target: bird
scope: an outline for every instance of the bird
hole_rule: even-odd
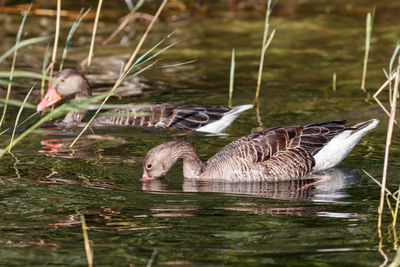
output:
[[[244,111],[253,108],[252,104],[236,106],[229,108],[221,106],[181,105],[176,105],[168,103],[143,103],[131,108],[120,108],[109,110],[104,114],[97,117],[92,121],[92,126],[136,126],[188,130],[218,134],[222,132]],[[91,87],[86,77],[76,70],[72,68],[66,68],[54,76],[56,80],[52,82],[45,96],[37,106],[37,112],[42,111],[46,108],[53,105],[63,99],[75,98],[75,99],[92,97]],[[62,123],[67,126],[79,126],[87,113],[87,109],[75,109],[67,113]]]
[[[356,145],[363,136],[378,125],[379,120],[372,119],[349,127],[345,127],[346,120],[336,120],[302,126],[280,127],[265,129],[251,133],[232,142],[204,163],[200,159],[196,148],[188,142],[183,140],[173,140],[159,145],[149,150],[144,159],[142,180],[149,180],[162,177],[168,172],[178,159],[183,158],[183,177],[204,180],[220,180],[236,182],[245,181],[284,181],[302,178],[312,172],[326,170],[338,165]]]

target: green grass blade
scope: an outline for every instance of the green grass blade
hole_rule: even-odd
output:
[[[371,37],[372,27],[372,17],[371,13],[368,13],[366,19],[366,29],[365,48],[365,52],[363,66],[363,71],[361,85],[361,89],[364,91],[362,92],[366,92],[365,84],[367,69],[369,52],[370,48]]]
[[[29,78],[42,79],[42,74],[28,71],[17,71],[13,72],[13,77],[22,77]],[[0,77],[9,77],[11,74],[11,72],[5,71],[0,71]],[[46,79],[50,79],[50,77],[48,76],[46,76]],[[55,78],[54,80],[56,80]]]
[[[140,57],[139,57],[133,65],[133,66],[137,66],[151,59],[149,58],[146,59],[146,58],[153,50],[160,46],[163,42],[169,38],[170,38],[173,33],[170,33],[170,34],[160,41],[155,45],[147,51]]]
[[[6,100],[4,104],[2,116],[0,120],[0,127],[1,127],[5,118],[7,109],[7,104],[11,91],[11,83],[13,79],[13,73],[15,69],[16,60],[17,54],[17,50],[19,49],[15,49],[13,53],[13,56],[11,68],[11,72],[9,78],[10,83],[8,85],[6,97]],[[16,46],[17,48],[21,38],[24,25],[28,15],[32,6],[32,4],[30,4],[28,8],[24,14],[23,18],[16,37]]]
[[[64,62],[66,57],[67,57],[70,46],[71,40],[73,35],[81,22],[86,16],[89,12],[90,10],[90,8],[82,15],[83,10],[82,8],[78,16],[70,30],[68,34],[65,46],[63,52],[59,70],[60,72],[62,71]]]
[[[10,142],[10,145],[13,142],[15,134],[19,120],[21,114],[24,108],[24,106],[32,91],[36,84],[34,84],[31,88],[27,95],[26,95],[22,104],[22,105],[19,110],[14,124],[14,128],[12,134]],[[11,146],[8,151],[9,152],[11,152]]]
[[[156,61],[152,63],[138,71],[131,75],[126,78],[126,75],[125,75],[123,80],[132,78],[151,68],[156,62]],[[128,70],[127,75],[129,72]],[[133,69],[133,66],[132,67]]]
[[[24,40],[16,44],[2,55],[0,58],[0,63],[11,54],[17,50],[25,46],[26,46],[42,42],[51,38],[53,37],[51,36],[45,36],[43,37],[37,37]]]
[[[17,128],[19,127],[28,121],[33,117],[39,114],[39,113],[36,112],[32,114],[18,125]],[[0,135],[2,135],[10,129],[12,127],[9,127],[1,132],[0,131]]]
[[[271,0],[268,0],[265,18],[264,29],[262,45],[260,59],[258,75],[255,99],[258,99],[261,85],[261,81],[263,68],[264,63],[265,53],[270,44],[275,33],[275,29],[272,33],[268,39],[269,27],[269,21],[270,15],[272,11],[271,4]]]
[[[181,67],[179,66],[190,64],[197,61],[197,59],[193,59],[195,60],[192,60],[180,63],[165,65],[159,67],[159,69],[163,69],[170,68]]]
[[[15,106],[20,106],[25,105],[25,108],[34,109],[36,109],[36,105],[31,104],[27,102],[25,103],[21,101],[12,99],[9,99],[8,102],[8,104]],[[0,98],[0,103],[5,103],[6,99],[4,98]]]
[[[20,87],[24,87],[29,88],[31,87],[31,84],[27,83],[14,80],[11,83],[12,85],[16,85]],[[11,82],[8,80],[0,79],[0,84],[8,85]]]
[[[136,12],[140,7],[144,4],[145,0],[139,0],[131,12],[132,13]]]

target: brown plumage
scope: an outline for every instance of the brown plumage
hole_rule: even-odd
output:
[[[379,123],[374,119],[369,121],[349,127],[345,127],[345,121],[330,121],[302,126],[271,128],[249,134],[229,144],[205,163],[201,162],[195,148],[188,142],[177,140],[162,144],[150,150],[145,157],[143,179],[163,177],[179,158],[183,158],[183,169],[184,177],[204,179],[219,179],[235,181],[245,180],[249,181],[266,180],[275,181],[301,178],[314,170],[321,170],[338,165],[361,138]],[[317,154],[323,150],[322,156],[331,150],[335,152],[332,158],[321,157]],[[339,147],[335,144],[339,140],[343,146],[339,152],[334,151]],[[327,145],[334,140],[334,147]]]

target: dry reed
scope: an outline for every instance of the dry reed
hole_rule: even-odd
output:
[[[93,55],[93,51],[94,47],[95,39],[97,31],[100,13],[103,1],[104,0],[99,0],[94,23],[91,41],[90,45],[88,58],[85,72],[86,74],[89,72],[89,68],[90,68]]]
[[[93,116],[71,144],[70,146],[71,148],[87,129],[90,125],[91,123],[100,111],[101,110],[103,105],[107,102],[110,97],[115,91],[125,77],[129,72],[131,69],[133,61],[143,44],[145,39],[147,38],[147,36],[164,7],[168,0],[163,0],[156,13],[139,42],[136,48],[132,54],[125,67],[122,71],[117,81],[107,96],[103,101]]]
[[[90,267],[94,266],[93,265],[93,250],[91,249],[89,237],[87,232],[87,228],[85,218],[83,214],[80,214],[81,223],[84,240],[85,251],[87,259],[88,265]]]

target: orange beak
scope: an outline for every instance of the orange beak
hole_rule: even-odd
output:
[[[55,86],[49,88],[46,94],[42,100],[37,106],[37,110],[38,112],[43,110],[48,107],[56,103],[62,99],[62,98],[56,91]]]

